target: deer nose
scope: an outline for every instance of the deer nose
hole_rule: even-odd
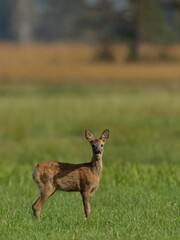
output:
[[[101,152],[98,150],[95,151],[96,154],[100,154]]]

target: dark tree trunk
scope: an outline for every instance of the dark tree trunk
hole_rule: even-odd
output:
[[[134,8],[135,8],[134,10],[133,21],[134,25],[133,30],[133,36],[132,38],[129,42],[129,50],[128,61],[136,61],[140,60],[140,47],[143,39],[142,28],[142,18],[143,4],[143,0],[133,0]]]

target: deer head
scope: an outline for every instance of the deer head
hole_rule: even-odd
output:
[[[104,145],[106,141],[109,137],[109,130],[107,129],[105,129],[102,133],[99,139],[95,139],[92,133],[88,130],[85,131],[85,135],[86,139],[90,142],[91,146],[92,146],[93,156],[97,158],[102,157]]]

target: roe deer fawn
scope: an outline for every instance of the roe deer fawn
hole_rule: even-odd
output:
[[[103,150],[104,144],[109,137],[109,130],[105,129],[101,135],[99,139],[95,139],[92,133],[88,130],[85,131],[85,135],[86,139],[91,143],[92,149],[93,154],[91,162],[84,163],[80,164],[74,164],[58,162],[54,162],[38,163],[33,172],[33,177],[35,181],[38,185],[40,190],[40,196],[32,206],[33,212],[35,216],[39,219],[42,206],[49,197],[54,194],[56,190],[64,191],[68,192],[75,191],[81,193],[84,207],[85,216],[88,218],[90,214],[90,200],[93,193],[98,187],[101,173],[102,169],[102,160]]]

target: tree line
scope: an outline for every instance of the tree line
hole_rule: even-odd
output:
[[[144,42],[151,42],[161,44],[169,44],[173,42],[179,42],[180,36],[180,0],[122,0],[120,1],[112,0],[28,0],[0,0],[0,40],[13,40],[19,42],[44,41],[52,41],[61,40],[72,41],[77,40],[100,43],[104,46],[104,54],[108,56],[108,51],[109,47],[113,42],[122,41],[128,42],[131,50],[129,58],[137,58],[139,46]]]

